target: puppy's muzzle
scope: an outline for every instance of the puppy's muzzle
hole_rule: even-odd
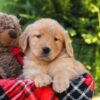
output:
[[[44,56],[48,56],[50,52],[50,48],[49,47],[45,47],[42,49],[42,53]]]
[[[17,38],[17,33],[16,32],[11,30],[10,32],[9,30],[9,34],[10,38],[15,39]]]

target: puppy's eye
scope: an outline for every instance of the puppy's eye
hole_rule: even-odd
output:
[[[40,38],[41,38],[41,35],[35,35],[35,37]]]
[[[54,39],[54,41],[58,41],[59,40],[56,36]]]

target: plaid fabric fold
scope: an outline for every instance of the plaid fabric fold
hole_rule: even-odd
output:
[[[94,87],[94,81],[90,74],[84,73],[86,74],[82,74],[79,78],[72,81],[71,81],[69,89],[68,88],[65,92],[58,94],[60,93],[55,93],[52,88],[52,86],[49,86],[40,88],[36,88],[33,81],[29,80],[15,79],[1,79],[0,82],[0,100],[92,100],[93,93]]]

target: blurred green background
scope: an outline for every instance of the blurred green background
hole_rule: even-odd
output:
[[[64,26],[66,30],[68,30],[70,35],[72,39],[73,46],[76,59],[77,59],[83,63],[93,76],[95,79],[96,80],[95,95],[100,95],[100,0],[0,0],[0,11],[16,15],[20,20],[22,27],[23,31],[25,27],[29,24],[40,18],[44,18],[47,17],[52,18],[57,20]]]

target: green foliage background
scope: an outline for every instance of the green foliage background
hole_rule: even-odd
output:
[[[95,79],[96,80],[95,95],[99,95],[100,93],[100,0],[0,0],[0,11],[8,13],[13,14],[19,17],[23,30],[27,25],[28,24],[29,24],[40,18],[44,18],[47,17],[55,19],[59,21],[65,28],[65,29],[69,31],[70,36],[71,36],[75,54],[76,59],[80,60],[86,67],[88,69]]]

